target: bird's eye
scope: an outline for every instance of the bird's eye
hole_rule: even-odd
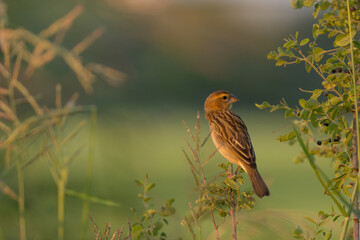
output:
[[[226,100],[228,97],[227,96],[223,96],[222,99]]]

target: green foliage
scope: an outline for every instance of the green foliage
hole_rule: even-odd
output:
[[[244,171],[239,167],[237,171],[233,172],[233,166],[230,162],[218,164],[216,165],[222,170],[211,178],[205,175],[204,169],[214,155],[219,150],[217,149],[204,160],[199,159],[201,150],[206,143],[210,136],[210,133],[204,140],[200,146],[200,114],[198,113],[195,128],[196,132],[193,135],[189,127],[184,123],[186,129],[193,143],[193,146],[186,140],[187,147],[191,154],[190,157],[184,149],[183,151],[188,162],[195,181],[196,188],[195,189],[198,194],[198,198],[194,201],[194,206],[190,201],[189,206],[190,210],[185,216],[181,224],[188,227],[193,239],[197,239],[197,236],[193,228],[195,226],[199,231],[198,235],[201,240],[202,233],[202,219],[210,214],[211,219],[217,239],[220,239],[219,234],[219,226],[222,224],[217,224],[215,216],[217,215],[222,218],[222,222],[225,222],[226,217],[231,216],[231,219],[233,227],[233,239],[236,239],[236,233],[234,233],[237,223],[235,215],[243,209],[253,209],[256,200],[253,197],[253,192],[245,192],[241,190],[241,186],[245,183],[242,174]]]
[[[327,225],[331,222],[335,222],[339,217],[340,216],[333,212],[329,214],[324,213],[323,211],[319,211],[318,213],[318,217],[316,220],[311,217],[305,217],[305,218],[310,224],[311,225],[306,227],[307,230],[302,229],[300,226],[297,226],[293,232],[293,237],[296,239],[316,239],[320,238],[323,239],[328,240],[332,239],[333,235],[332,234],[332,230],[327,228],[326,225]]]
[[[309,94],[308,99],[299,99],[299,106],[291,107],[283,100],[278,105],[272,105],[267,102],[255,105],[261,109],[268,109],[272,111],[280,110],[285,111],[285,117],[292,119],[292,123],[296,126],[295,131],[291,128],[287,133],[277,138],[280,142],[288,142],[292,144],[298,133],[298,140],[306,154],[302,153],[295,158],[297,162],[302,162],[306,156],[315,172],[320,171],[313,162],[313,156],[328,158],[332,161],[334,170],[332,178],[325,183],[324,188],[330,190],[329,195],[337,202],[334,196],[343,201],[342,194],[352,198],[353,186],[357,184],[357,171],[355,174],[352,160],[354,151],[358,146],[353,144],[353,128],[349,120],[357,121],[357,104],[355,100],[360,97],[354,80],[359,78],[359,70],[360,44],[355,38],[360,25],[360,17],[357,10],[360,6],[358,1],[321,0],[316,2],[313,17],[317,20],[312,29],[312,39],[307,38],[301,39],[297,33],[286,39],[284,44],[275,51],[271,51],[268,55],[268,59],[275,60],[275,66],[286,66],[290,64],[304,64],[306,72],[315,71],[321,81],[323,88],[307,91],[299,89]],[[315,1],[292,0],[291,4],[293,8],[311,7]],[[333,47],[326,49],[319,46],[319,41],[325,36],[333,42]],[[295,237],[301,239],[312,239],[305,236],[299,226],[294,233]],[[315,226],[314,231],[317,236],[320,232],[319,226],[325,224],[323,220],[319,223],[314,222]],[[331,239],[331,231],[324,234],[325,239]],[[347,222],[349,218],[343,209],[342,214]],[[321,18],[317,18],[322,10]],[[318,172],[318,180],[322,181]],[[322,217],[330,215],[322,214]],[[296,129],[300,129],[299,134]]]
[[[139,216],[138,212],[133,208],[131,209],[135,222],[131,227],[131,235],[133,240],[142,239],[156,239],[163,240],[168,239],[166,233],[162,230],[164,226],[168,224],[168,221],[166,217],[173,215],[175,213],[175,209],[172,205],[175,200],[172,198],[170,199],[158,209],[153,208],[150,202],[153,198],[148,195],[149,191],[155,187],[155,183],[149,182],[149,178],[146,173],[144,180],[135,180],[138,186],[143,188],[143,194],[138,194],[138,198],[142,200],[144,208]]]

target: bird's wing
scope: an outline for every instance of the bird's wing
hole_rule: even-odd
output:
[[[222,112],[212,119],[214,122],[215,128],[218,135],[221,139],[238,158],[244,163],[248,165],[255,165],[256,159],[255,154],[247,128],[241,118],[230,111]]]

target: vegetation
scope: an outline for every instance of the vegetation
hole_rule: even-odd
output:
[[[286,133],[277,138],[280,142],[299,143],[303,151],[294,159],[298,163],[307,160],[323,189],[323,193],[332,201],[333,205],[305,218],[312,227],[308,228],[295,215],[274,210],[253,211],[257,206],[252,191],[248,191],[247,178],[242,171],[226,161],[214,160],[217,151],[209,141],[209,135],[201,137],[208,130],[199,129],[202,119],[198,112],[194,132],[185,124],[189,139],[183,153],[190,169],[189,175],[194,185],[181,177],[182,185],[190,184],[185,193],[172,183],[170,187],[177,194],[176,203],[173,197],[161,205],[155,196],[155,185],[146,174],[144,180],[135,180],[141,191],[137,196],[140,203],[130,201],[133,206],[126,221],[114,230],[109,223],[100,229],[97,223],[99,218],[95,213],[89,218],[91,202],[119,209],[120,203],[92,195],[93,183],[96,138],[101,134],[96,128],[108,133],[97,142],[110,147],[113,152],[103,151],[102,158],[114,155],[115,162],[103,163],[105,169],[115,169],[129,163],[128,156],[119,151],[136,135],[136,147],[129,150],[139,154],[138,160],[143,170],[152,165],[151,169],[163,175],[162,181],[168,180],[181,164],[169,161],[169,155],[174,160],[174,149],[163,143],[160,147],[166,159],[156,166],[157,157],[148,155],[161,136],[162,128],[166,134],[166,143],[184,134],[177,131],[179,125],[171,125],[156,114],[144,116],[136,112],[136,119],[128,119],[131,124],[120,126],[130,137],[122,142],[117,142],[114,121],[118,124],[119,116],[111,116],[109,122],[97,126],[98,118],[96,106],[77,105],[78,92],[65,101],[61,83],[53,83],[54,101],[49,103],[40,98],[41,89],[32,88],[31,84],[37,71],[60,58],[72,72],[86,93],[90,94],[96,90],[95,81],[99,76],[112,86],[118,86],[126,78],[123,73],[98,63],[90,62],[81,54],[103,34],[105,28],[99,27],[71,48],[65,47],[64,41],[75,20],[82,14],[84,7],[79,5],[37,34],[23,28],[10,27],[7,20],[5,4],[0,1],[0,76],[2,80],[0,88],[0,123],[1,137],[0,192],[18,205],[19,239],[30,239],[28,223],[27,190],[32,184],[25,173],[33,171],[35,163],[41,161],[47,164],[47,172],[53,179],[57,197],[57,239],[69,239],[72,233],[67,230],[66,223],[70,221],[67,213],[69,196],[82,200],[79,232],[81,239],[85,239],[91,227],[95,239],[179,239],[187,235],[180,230],[172,231],[169,224],[182,225],[192,239],[243,239],[251,235],[252,239],[264,239],[270,237],[288,239],[287,225],[296,226],[292,236],[298,239],[334,238],[341,227],[341,239],[349,239],[351,229],[353,239],[359,239],[358,226],[359,217],[358,200],[359,175],[358,166],[359,133],[358,118],[358,88],[360,44],[356,37],[360,22],[358,14],[360,6],[357,1],[292,0],[291,4],[295,9],[315,6],[313,17],[318,21],[313,25],[312,38],[301,39],[298,33],[290,36],[279,49],[268,54],[268,58],[275,60],[277,66],[304,63],[306,71],[317,73],[324,88],[300,91],[310,94],[309,99],[299,99],[299,106],[292,107],[283,100],[277,106],[266,102],[257,105],[260,109],[283,110],[286,118],[293,118],[292,125]],[[86,155],[86,166],[81,166],[80,190],[69,182],[76,159]],[[111,180],[108,175],[113,195],[126,189],[126,195],[133,190],[126,183]],[[333,171],[330,178],[320,161],[315,161],[315,157],[331,159]],[[281,166],[286,166],[281,160],[275,159],[266,166],[275,175]],[[150,139],[145,137],[145,118],[153,118],[148,123],[152,130]],[[269,145],[263,130],[257,138],[265,148]],[[0,222],[0,239],[7,235]],[[326,34],[334,45],[328,49]],[[270,206],[281,208],[282,201]],[[34,194],[36,201],[41,201],[42,196]],[[131,134],[125,131],[130,125],[133,130]],[[48,227],[45,220],[39,229]],[[118,179],[133,177],[131,173]],[[177,208],[185,201],[185,208]],[[271,129],[275,124],[269,124],[267,130]],[[169,171],[169,165],[176,166]],[[194,194],[187,193],[193,188]],[[255,121],[258,117],[248,117]],[[308,191],[315,186],[307,186]],[[11,180],[16,177],[16,184]],[[267,152],[273,151],[270,146]]]
[[[71,51],[60,45],[73,22],[83,12],[83,6],[78,5],[65,16],[59,19],[38,34],[33,33],[23,28],[7,28],[6,5],[0,1],[0,45],[2,53],[2,59],[0,63],[0,70],[1,78],[5,80],[0,88],[0,115],[1,119],[0,128],[2,132],[1,141],[1,150],[4,161],[1,167],[0,183],[2,192],[17,201],[19,213],[20,239],[25,240],[27,237],[26,233],[25,182],[24,171],[30,168],[34,162],[44,158],[48,163],[48,168],[57,187],[58,204],[57,208],[58,226],[58,239],[64,239],[65,199],[66,194],[83,199],[82,238],[84,240],[87,227],[87,217],[91,200],[108,205],[116,205],[115,203],[91,196],[91,177],[92,173],[96,119],[97,115],[95,106],[80,106],[76,104],[78,97],[77,92],[65,103],[62,98],[61,84],[56,84],[54,92],[55,104],[45,105],[37,99],[38,92],[32,93],[26,86],[25,80],[30,81],[34,71],[52,61],[56,56],[60,56],[74,73],[85,91],[90,94],[93,90],[93,85],[97,75],[102,75],[112,84],[117,84],[123,80],[123,74],[115,70],[96,63],[89,63],[85,66],[79,55],[102,34],[102,29],[97,29],[74,47]],[[70,167],[83,149],[83,146],[71,146],[72,141],[85,126],[88,122],[90,118],[90,126],[89,149],[84,192],[77,192],[71,189],[67,185]],[[91,116],[83,117],[73,128],[69,128],[68,123],[73,116],[88,112]],[[17,194],[13,186],[7,185],[7,180],[15,174],[17,175]],[[27,64],[26,69],[22,71],[23,63]]]
[[[334,205],[329,212],[319,211],[320,222],[310,218],[306,218],[316,226],[313,231],[306,231],[299,226],[294,232],[294,237],[300,239],[314,239],[319,235],[324,235],[325,239],[330,239],[332,235],[332,228],[325,230],[324,226],[331,219],[338,222],[338,228],[343,228],[339,239],[348,239],[349,222],[353,223],[352,239],[359,239],[359,205],[358,201],[359,173],[358,168],[359,150],[359,129],[358,108],[359,90],[357,86],[360,72],[359,58],[360,54],[360,43],[356,40],[355,36],[359,28],[360,20],[358,12],[360,6],[358,1],[340,1],[336,0],[330,1],[324,0],[316,2],[314,1],[292,0],[292,6],[297,9],[315,5],[313,16],[318,21],[313,25],[312,34],[312,39],[307,38],[301,39],[298,33],[290,36],[278,50],[270,52],[267,58],[275,60],[277,66],[285,66],[289,64],[297,64],[304,63],[307,72],[316,71],[323,88],[311,90],[299,90],[310,94],[309,99],[299,99],[299,106],[290,107],[284,99],[277,105],[272,105],[267,102],[257,105],[260,109],[281,110],[285,111],[285,118],[292,118],[292,126],[288,133],[277,138],[281,142],[288,142],[292,144],[297,141],[304,150],[295,158],[295,162],[302,162],[307,158],[325,192],[332,200]],[[333,173],[330,179],[316,164],[314,156],[331,159],[333,167]],[[333,46],[329,48],[324,48],[322,42],[326,36],[331,40]]]

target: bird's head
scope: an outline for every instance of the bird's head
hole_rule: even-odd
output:
[[[220,90],[210,94],[207,98],[204,105],[205,113],[208,113],[212,111],[221,110],[226,110],[231,108],[232,104],[233,103],[239,101],[239,99],[235,96],[228,92],[226,91]]]

